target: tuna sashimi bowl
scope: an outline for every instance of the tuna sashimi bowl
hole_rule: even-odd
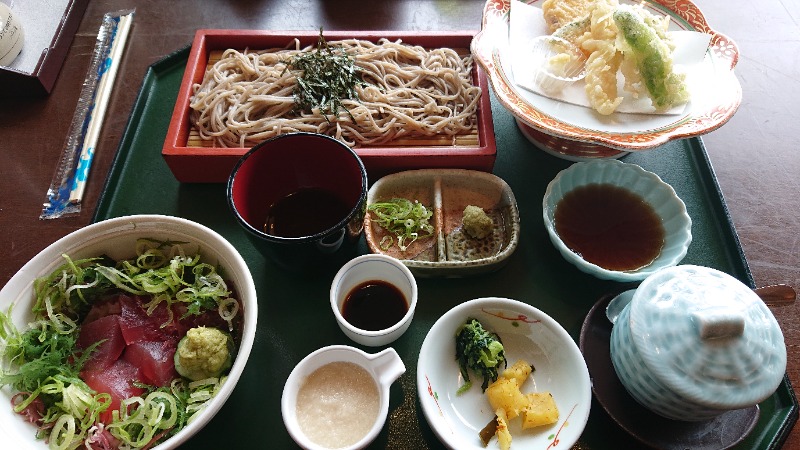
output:
[[[111,219],[85,227],[55,242],[26,264],[0,292],[0,437],[5,448],[114,450],[174,448],[204,426],[226,401],[243,370],[254,340],[257,308],[252,278],[242,257],[224,238],[200,224],[170,216],[140,215]]]

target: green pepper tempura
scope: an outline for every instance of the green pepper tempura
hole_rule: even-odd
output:
[[[653,105],[659,110],[687,102],[689,98],[689,92],[685,84],[685,75],[673,72],[672,55],[672,50],[665,37],[660,36],[657,28],[648,23],[648,16],[642,17],[635,9],[627,7],[620,7],[613,14],[613,18],[621,34],[622,40],[625,44],[622,48],[624,54],[634,62],[639,72],[640,77],[652,99]]]

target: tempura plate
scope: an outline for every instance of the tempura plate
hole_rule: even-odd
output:
[[[589,108],[565,103],[538,95],[520,88],[514,84],[508,59],[502,57],[508,50],[508,35],[512,0],[488,0],[484,9],[482,29],[472,42],[473,55],[486,72],[499,101],[515,116],[527,137],[544,138],[550,150],[567,156],[597,157],[619,157],[611,148],[628,152],[653,148],[671,140],[701,135],[714,130],[726,123],[737,110],[742,98],[741,86],[733,71],[739,56],[736,44],[728,37],[712,29],[697,6],[688,0],[668,1],[664,0],[636,2],[643,4],[650,13],[670,17],[670,30],[688,30],[711,34],[711,40],[703,62],[703,70],[712,71],[714,82],[710,89],[692,93],[693,97],[682,115],[631,114],[614,113],[609,116],[602,116]],[[541,7],[542,0],[534,0],[525,3]],[[619,0],[623,4],[633,4],[632,0]],[[577,149],[563,148],[573,146]]]

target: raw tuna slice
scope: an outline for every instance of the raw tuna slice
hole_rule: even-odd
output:
[[[82,325],[75,345],[80,349],[85,349],[97,342],[103,341],[92,353],[84,368],[88,370],[102,370],[111,366],[121,355],[125,347],[125,342],[120,328],[118,315],[109,315],[95,320],[87,324]]]
[[[120,299],[121,295],[114,295],[94,302],[86,317],[83,319],[82,324],[87,324],[102,317],[109,315],[119,315],[121,311]]]
[[[177,342],[169,339],[162,341],[139,341],[128,345],[123,355],[123,359],[140,368],[144,383],[160,387],[169,385],[172,380],[179,377],[174,367],[174,356],[177,346]]]
[[[142,378],[141,370],[137,367],[124,359],[119,359],[107,369],[103,370],[85,370],[81,372],[81,377],[89,387],[99,393],[108,393],[112,398],[111,404],[107,410],[101,414],[100,421],[107,424],[111,422],[112,411],[119,410],[122,400],[143,394],[144,390],[133,385],[134,381]]]
[[[173,308],[175,316],[178,321],[182,331],[181,335],[185,335],[189,329],[202,326],[211,327],[227,330],[229,325],[225,322],[216,310],[208,310],[199,315],[187,314],[187,309],[185,304],[176,304]]]
[[[129,344],[140,341],[155,341],[164,340],[167,336],[176,337],[180,336],[179,331],[170,320],[170,315],[165,302],[157,306],[153,312],[149,315],[142,305],[142,300],[138,297],[130,297],[120,296],[121,310],[121,315],[120,326],[126,343]]]

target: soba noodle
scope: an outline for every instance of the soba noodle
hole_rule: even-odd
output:
[[[331,46],[339,46],[355,58],[355,64],[362,70],[365,86],[356,87],[359,100],[341,100],[350,113],[341,110],[337,117],[325,117],[318,112],[296,112],[293,91],[297,77],[285,67],[291,57],[301,51],[311,51],[311,47],[300,49],[296,41],[294,49],[251,51],[226,50],[219,61],[208,70],[202,83],[194,85],[194,95],[191,101],[191,120],[202,139],[213,140],[216,147],[246,147],[279,134],[295,131],[306,131],[330,135],[353,146],[382,144],[403,137],[444,135],[451,136],[469,133],[475,127],[480,91],[472,82],[472,56],[460,56],[455,50],[443,48],[430,50],[384,39],[376,43],[360,40],[330,41]]]

